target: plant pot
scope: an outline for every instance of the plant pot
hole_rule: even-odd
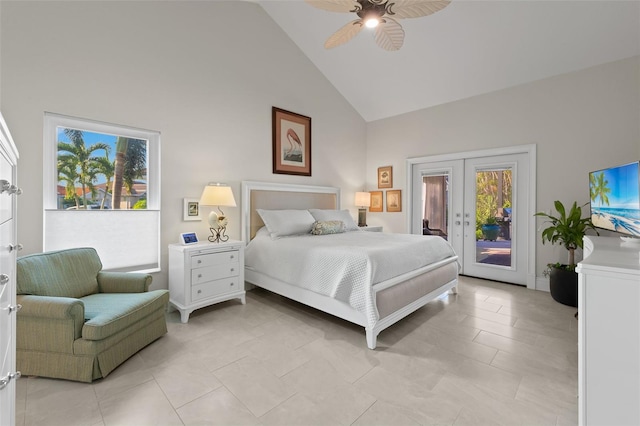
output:
[[[550,292],[553,299],[562,304],[574,307],[578,307],[578,274],[574,271],[561,268],[551,267],[550,272]]]
[[[481,229],[483,234],[483,238],[486,240],[495,241],[498,237],[500,230],[500,226],[497,224],[485,224],[480,227],[482,228]]]

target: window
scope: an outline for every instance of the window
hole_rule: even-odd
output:
[[[44,250],[48,251],[74,247],[91,246],[98,251],[105,270],[134,271],[159,271],[160,247],[160,134],[156,132],[47,113],[45,113],[44,133]]]

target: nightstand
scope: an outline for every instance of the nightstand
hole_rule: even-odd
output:
[[[383,227],[381,226],[369,226],[365,227],[360,227],[361,230],[371,232],[381,232],[383,231]]]
[[[240,241],[230,240],[223,243],[201,243],[189,245],[175,244],[169,244],[169,282],[170,304],[181,312],[181,323],[187,323],[191,312],[197,309],[221,302],[237,298],[244,304],[246,303],[244,285],[244,243]]]

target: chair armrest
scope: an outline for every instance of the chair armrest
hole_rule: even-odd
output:
[[[99,292],[104,293],[136,293],[147,292],[152,281],[152,276],[149,274],[141,273],[115,272],[101,271],[97,274],[97,279],[99,287]]]
[[[17,295],[17,301],[22,307],[17,314],[17,347],[23,349],[44,350],[42,351],[52,350],[58,352],[72,352],[73,341],[81,337],[85,311],[84,304],[81,300],[73,298],[29,295]]]
[[[84,304],[81,300],[73,298],[29,295],[17,295],[17,301],[22,307],[18,313],[19,316],[26,316],[53,319],[78,319],[81,324],[84,322]]]

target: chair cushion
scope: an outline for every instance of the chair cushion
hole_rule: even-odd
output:
[[[110,336],[130,326],[159,309],[165,310],[169,299],[169,290],[155,290],[143,293],[104,293],[92,294],[81,298],[85,306],[85,323],[82,330],[82,338],[88,340],[100,340]]]
[[[17,263],[17,294],[78,298],[98,292],[97,274],[103,268],[96,250],[92,248],[75,248],[71,249],[29,255],[18,258]]]

